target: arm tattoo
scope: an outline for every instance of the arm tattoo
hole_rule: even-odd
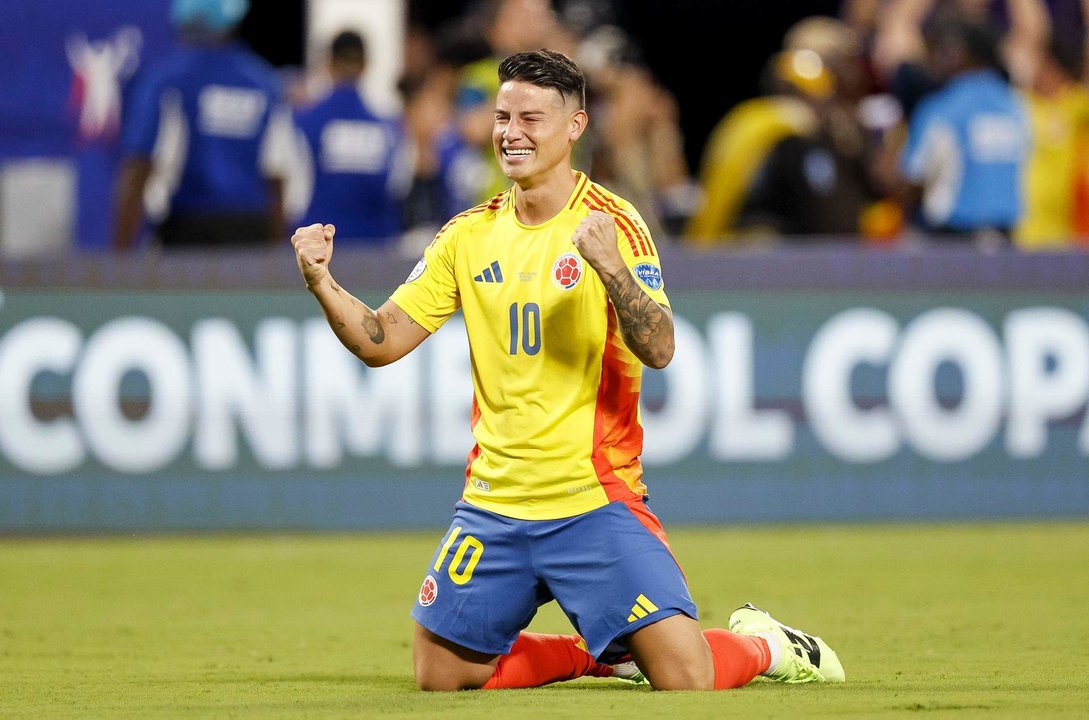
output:
[[[639,288],[631,274],[625,270],[608,279],[605,285],[608,294],[616,310],[621,332],[627,345],[641,360],[647,361],[655,357],[661,331],[669,326],[668,317],[662,307]]]
[[[361,325],[371,341],[373,343],[377,345],[383,343],[385,338],[383,329],[380,323],[376,313],[365,314],[361,322]]]
[[[394,313],[390,312],[386,312],[385,317],[388,325],[392,325],[400,323],[399,321]],[[410,325],[415,325],[417,324],[411,317],[407,317],[408,321]]]

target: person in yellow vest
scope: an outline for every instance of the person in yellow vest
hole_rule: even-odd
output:
[[[771,150],[783,139],[793,136],[810,136],[817,127],[816,115],[802,98],[785,92],[777,92],[744,101],[733,107],[712,131],[702,157],[699,178],[703,201],[689,221],[684,234],[690,244],[702,246],[715,245],[734,237],[736,223],[754,180]],[[829,81],[825,79],[812,78],[807,84],[815,91]]]
[[[832,17],[814,16],[799,21],[784,35],[784,50],[771,57],[763,74],[768,94],[739,103],[720,122],[710,135],[701,164],[700,181],[704,200],[687,225],[684,237],[693,245],[712,245],[755,237],[769,237],[780,234],[788,227],[769,227],[746,218],[746,206],[754,194],[762,192],[758,186],[769,161],[792,138],[803,144],[832,138],[838,153],[863,169],[869,185],[870,169],[865,138],[858,117],[858,102],[867,89],[862,66],[862,42],[856,30],[844,22]],[[817,222],[808,233],[867,233],[887,234],[893,230],[874,228],[899,225],[898,218],[877,222],[872,211],[879,204],[863,198],[857,212],[852,212],[849,222]],[[796,231],[807,223],[786,223]]]

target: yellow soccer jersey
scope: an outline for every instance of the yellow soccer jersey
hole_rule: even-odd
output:
[[[1033,131],[1033,148],[1023,172],[1024,211],[1014,233],[1015,243],[1024,250],[1059,249],[1075,245],[1078,234],[1076,201],[1078,188],[1086,182],[1087,148],[1089,144],[1089,93],[1082,87],[1073,83],[1052,97],[1031,93],[1025,96]]]
[[[643,364],[627,349],[602,282],[570,242],[578,226],[593,208],[615,216],[618,246],[633,275],[653,300],[667,304],[657,252],[643,221],[631,205],[578,173],[575,190],[560,213],[542,225],[528,226],[518,221],[514,209],[515,187],[453,218],[438,234],[407,281],[390,298],[422,327],[433,333],[461,306],[471,351],[474,397],[471,425],[476,444],[468,456],[464,499],[472,505],[518,519],[555,519],[584,513],[616,500],[642,495],[642,436],[638,403]]]

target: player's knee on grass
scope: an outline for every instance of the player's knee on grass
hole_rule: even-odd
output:
[[[420,657],[414,658],[414,671],[417,687],[423,691],[453,691],[479,689],[484,686],[495,670],[488,665],[467,662],[457,659],[452,660],[432,657]]]
[[[415,669],[415,678],[417,686],[421,691],[444,692],[478,689],[482,687],[490,675],[486,676],[483,680],[479,680],[474,674],[467,675],[449,668],[437,668],[417,665]]]
[[[418,688],[425,691],[453,691],[482,688],[494,672],[495,658],[469,650],[438,636],[417,624],[413,646],[413,659],[415,680]]]
[[[640,629],[628,639],[629,646],[638,666],[655,690],[713,690],[715,679],[714,661],[710,649],[694,619],[679,613]]]
[[[644,668],[640,662],[640,667],[653,689],[658,690],[710,690],[714,688],[714,669],[712,663],[690,662],[680,663],[665,663],[657,664],[652,668]]]

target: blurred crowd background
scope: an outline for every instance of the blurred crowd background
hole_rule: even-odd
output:
[[[577,149],[577,166],[636,205],[661,244],[727,247],[824,242],[901,246],[937,242],[1038,250],[1089,249],[1089,97],[1085,44],[1089,0],[849,0],[805,3],[625,2],[618,0],[391,0],[363,3],[373,10],[314,32],[304,3],[235,0],[173,0],[159,3],[167,38],[127,25],[96,39],[90,31],[66,30],[63,55],[71,75],[62,120],[77,155],[104,157],[94,178],[59,179],[29,149],[38,127],[21,99],[37,81],[29,62],[10,53],[1,107],[0,250],[9,257],[61,252],[258,246],[283,241],[295,226],[319,221],[337,224],[339,242],[419,250],[448,218],[506,187],[492,156],[491,136],[497,60],[513,52],[549,46],[577,59],[589,78],[590,130]],[[11,39],[21,21],[41,23],[46,9],[19,9],[4,34]],[[53,222],[67,207],[80,221]],[[66,183],[95,185],[59,193]]]

